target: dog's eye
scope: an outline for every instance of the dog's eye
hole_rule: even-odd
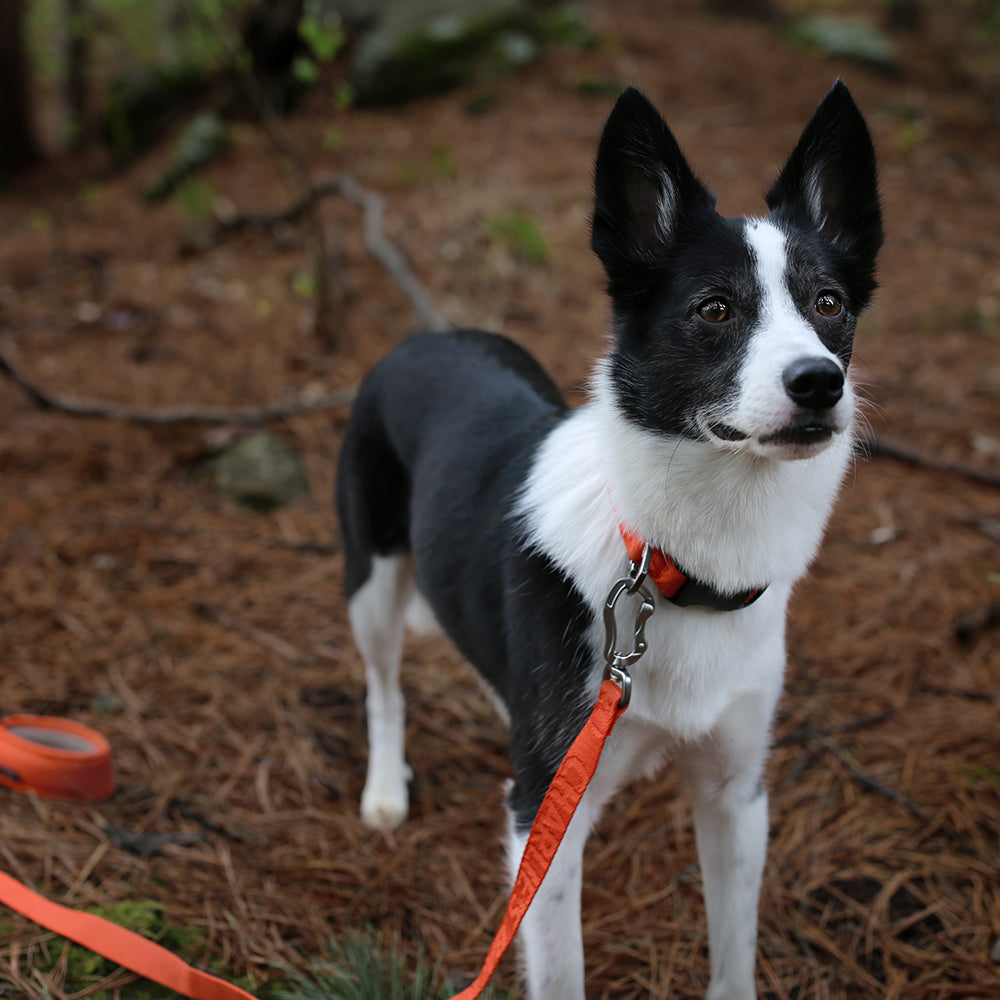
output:
[[[721,323],[728,319],[730,314],[730,308],[727,301],[719,297],[713,297],[700,304],[697,311],[700,317],[707,322],[712,323]]]
[[[836,293],[829,291],[824,291],[818,297],[816,303],[816,309],[823,317],[832,318],[838,316],[841,312],[843,307],[841,300]]]

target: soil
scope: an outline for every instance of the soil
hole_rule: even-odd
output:
[[[927,5],[924,31],[896,37],[901,69],[891,76],[791,46],[767,24],[711,18],[693,0],[592,0],[586,12],[601,41],[592,50],[551,49],[526,73],[392,110],[336,110],[328,80],[282,125],[317,177],[342,170],[385,198],[384,234],[401,249],[446,322],[501,329],[538,354],[575,402],[606,339],[608,311],[587,236],[593,151],[616,87],[635,81],[657,102],[726,214],[763,211],[761,197],[821,95],[842,74],[868,118],[879,149],[887,235],[876,302],[858,329],[855,369],[874,434],[987,473],[983,480],[880,456],[856,463],[818,561],[795,593],[789,619],[789,669],[769,773],[772,836],[761,903],[758,987],[762,998],[1000,998],[1000,733],[1000,548],[1000,393],[1000,137],[996,46],[973,29],[971,5]],[[270,421],[269,427],[306,458],[310,496],[270,514],[249,511],[213,489],[203,459],[246,430],[234,422],[150,424],[45,409],[10,379],[0,380],[0,705],[4,711],[67,715],[101,729],[113,747],[118,791],[105,803],[67,804],[0,789],[0,865],[53,898],[79,908],[140,899],[161,903],[165,922],[188,931],[187,955],[258,988],[318,961],[333,940],[366,926],[399,943],[409,965],[421,951],[461,982],[478,968],[505,902],[502,789],[509,773],[504,732],[462,661],[442,639],[408,646],[405,668],[413,818],[393,835],[372,833],[357,818],[365,765],[362,675],[344,617],[339,536],[330,500],[344,407]],[[314,337],[308,227],[247,228],[226,237],[192,206],[144,204],[140,194],[166,161],[167,146],[114,174],[94,156],[53,159],[0,198],[0,318],[5,356],[45,391],[139,409],[300,403],[357,383],[370,364],[416,325],[408,298],[365,246],[360,209],[334,195],[322,207],[332,254],[336,344],[331,351]],[[591,838],[582,904],[591,997],[703,997],[708,973],[704,919],[687,796],[670,769],[621,793]],[[228,153],[203,174],[221,211],[278,212],[296,199],[295,180],[257,122],[245,122]],[[5,912],[0,930],[0,996],[69,996],[59,941]],[[514,212],[536,222],[548,252],[533,261],[495,226]],[[516,960],[505,959],[498,984],[516,989]]]

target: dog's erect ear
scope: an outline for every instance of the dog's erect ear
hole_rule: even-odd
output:
[[[592,231],[592,246],[613,281],[626,268],[638,263],[655,261],[658,251],[671,242],[683,213],[697,205],[713,209],[715,200],[694,176],[669,128],[651,103],[639,90],[630,87],[621,94],[605,126],[598,151],[595,174],[595,204]]]
[[[766,197],[771,212],[782,210],[795,214],[805,212],[809,221],[840,251],[856,258],[858,264],[872,269],[883,237],[874,147],[866,124],[843,81],[837,80],[818,106],[783,170]]]

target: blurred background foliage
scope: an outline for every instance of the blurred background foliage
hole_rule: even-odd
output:
[[[125,162],[159,139],[168,123],[203,109],[208,101],[224,116],[265,105],[278,113],[290,110],[304,90],[320,81],[326,67],[337,64],[334,92],[337,104],[394,103],[461,84],[470,78],[509,73],[533,61],[545,44],[595,44],[585,22],[585,5],[555,0],[30,0],[0,0],[0,171],[12,173],[36,161],[42,153],[75,148],[95,140],[105,143],[117,162]],[[883,0],[858,18],[842,0],[702,0],[712,14],[767,20],[796,42],[894,72],[893,32],[924,32],[931,0]],[[957,0],[955,6],[970,32],[982,38],[1000,38],[1000,0]]]

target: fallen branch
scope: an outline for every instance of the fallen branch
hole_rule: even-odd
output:
[[[385,238],[382,232],[382,221],[384,202],[381,196],[364,188],[348,175],[340,175],[328,179],[347,199],[364,208],[366,219],[366,246],[383,264],[411,301],[423,326],[432,331],[443,331],[447,325],[437,314],[425,290],[409,269],[404,256],[399,249]]]
[[[43,388],[22,371],[16,359],[16,348],[12,337],[0,338],[0,373],[9,377],[40,406],[77,416],[115,419],[138,424],[161,425],[184,423],[254,424],[322,412],[351,404],[357,393],[357,385],[335,390],[307,403],[287,403],[250,407],[201,406],[185,404],[153,410],[142,410],[124,405],[78,398]],[[369,216],[366,226],[370,250],[379,257],[413,303],[425,329],[437,331],[445,330],[445,324],[436,314],[425,291],[410,271],[401,253],[382,236],[380,227],[383,202],[379,196],[362,188],[349,177],[339,175],[323,179],[305,201],[336,191],[364,206]],[[1000,487],[1000,474],[976,467],[947,461],[922,451],[873,437],[860,440],[857,449],[867,457],[888,457],[913,466],[931,468],[963,476],[986,485]],[[226,225],[226,229],[272,225],[306,210],[301,201],[277,215],[253,215],[239,216]]]
[[[1000,473],[980,467],[950,461],[925,451],[907,446],[882,437],[869,437],[859,440],[857,447],[859,452],[867,458],[889,458],[914,467],[933,469],[951,473],[985,485],[1000,487]]]
[[[238,215],[221,226],[219,231],[224,234],[238,231],[245,228],[268,228],[296,222],[314,210],[321,199],[331,194],[338,194],[365,210],[365,245],[369,252],[379,260],[410,301],[423,328],[432,331],[442,331],[448,327],[434,307],[427,292],[411,270],[404,255],[397,246],[385,237],[382,225],[384,202],[382,196],[362,186],[348,174],[337,174],[321,178],[313,182],[308,193],[285,209],[274,213],[249,213]]]
[[[39,406],[82,417],[115,419],[137,424],[160,425],[190,422],[205,423],[257,424],[273,420],[316,413],[351,404],[357,392],[357,386],[352,386],[331,392],[308,402],[271,404],[259,407],[238,407],[181,405],[152,410],[143,410],[120,404],[78,398],[43,388],[22,371],[16,359],[16,350],[12,337],[0,339],[0,372],[16,383]]]

